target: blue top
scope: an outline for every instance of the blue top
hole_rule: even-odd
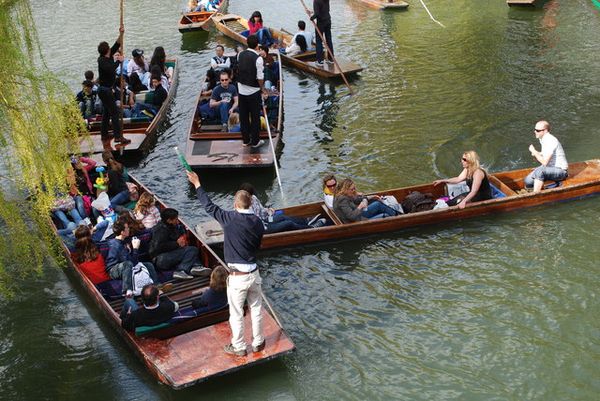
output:
[[[107,270],[113,266],[119,263],[124,262],[130,260],[135,266],[138,262],[138,250],[135,249],[129,250],[122,241],[116,238],[112,238],[108,243],[109,248],[107,257],[105,263]]]
[[[211,98],[216,101],[227,100],[227,102],[231,107],[233,100],[233,98],[238,96],[237,90],[235,86],[231,84],[229,84],[226,90],[221,84],[215,87],[212,92]]]
[[[226,291],[215,291],[209,287],[207,290],[203,292],[200,298],[192,301],[192,305],[195,310],[197,314],[206,313],[212,311],[218,310],[226,306],[228,302],[227,299],[227,295]]]
[[[223,228],[224,234],[224,258],[226,263],[234,263],[251,264],[256,263],[256,254],[259,249],[264,231],[264,227],[262,221],[250,211],[247,213],[241,213],[237,211],[224,211],[212,202],[201,186],[197,190],[197,196],[200,202],[204,207],[207,213],[217,220]]]

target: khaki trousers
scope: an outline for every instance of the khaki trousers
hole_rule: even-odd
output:
[[[227,281],[227,294],[230,314],[229,321],[232,333],[231,344],[236,351],[246,350],[246,343],[244,337],[244,304],[247,300],[250,310],[252,325],[252,333],[253,337],[252,346],[256,347],[264,341],[262,330],[262,295],[261,286],[262,280],[257,268],[253,273],[242,275],[229,275]]]

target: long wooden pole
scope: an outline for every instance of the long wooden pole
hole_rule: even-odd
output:
[[[121,70],[120,79],[120,91],[121,111],[120,115],[121,125],[121,134],[124,138],[123,116],[124,112],[124,73],[123,69],[124,63],[122,60],[120,70]],[[121,39],[120,48],[120,53],[124,61],[124,32],[123,34],[124,28],[124,0],[120,0],[120,35]]]
[[[323,34],[320,30],[315,22],[310,18],[311,14],[304,1],[305,0],[300,0],[305,10],[317,33],[321,39],[323,45],[333,60],[335,65],[339,70],[344,82],[353,96],[354,93],[342,69],[338,63],[333,53],[329,47],[325,38]]]
[[[278,167],[277,163],[276,152],[275,150],[271,132],[269,120],[268,121],[267,109],[264,102],[262,106],[268,133],[270,146],[274,160],[274,165],[278,182],[282,196],[282,198],[285,202],[285,197],[280,176]]]

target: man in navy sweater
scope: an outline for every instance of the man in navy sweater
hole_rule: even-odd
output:
[[[264,227],[260,219],[249,210],[251,203],[251,196],[247,191],[241,190],[236,193],[233,206],[235,210],[231,211],[225,211],[213,203],[201,186],[199,178],[195,172],[187,172],[188,178],[197,190],[197,197],[207,212],[222,225],[224,233],[224,258],[230,270],[230,274],[227,281],[227,293],[230,316],[229,321],[232,333],[232,342],[223,348],[226,353],[238,356],[243,356],[247,354],[244,336],[244,319],[243,312],[244,304],[247,300],[250,310],[253,336],[252,347],[253,352],[258,352],[264,349],[265,341],[262,331],[262,300],[261,279],[256,262],[256,254],[259,249],[264,231]]]

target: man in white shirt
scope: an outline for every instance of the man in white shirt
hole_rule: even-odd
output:
[[[302,35],[305,37],[307,46],[307,51],[311,51],[315,49],[314,44],[314,34],[305,30],[306,26],[305,22],[301,20],[299,21],[298,22],[298,27],[299,31],[295,34],[291,41],[291,43],[295,43],[295,37],[298,35]]]
[[[527,188],[533,187],[533,192],[538,192],[542,190],[544,181],[560,181],[565,180],[568,176],[568,163],[562,146],[555,136],[550,133],[550,124],[546,121],[542,120],[537,122],[534,129],[536,138],[539,139],[541,146],[541,151],[537,151],[533,145],[528,146],[531,154],[541,165],[535,169],[526,177],[524,181]]]

